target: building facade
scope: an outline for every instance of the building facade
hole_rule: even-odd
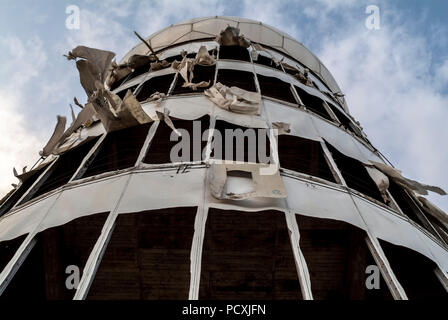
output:
[[[30,171],[17,174],[20,184],[3,199],[0,209],[0,299],[277,299],[281,300],[342,299],[427,299],[448,297],[448,239],[446,214],[422,197],[429,191],[444,194],[444,190],[407,179],[387,161],[369,140],[358,122],[351,116],[342,92],[326,67],[304,46],[281,31],[257,21],[231,17],[211,17],[195,19],[168,27],[148,37],[127,53],[119,63],[112,62],[113,53],[79,46],[66,56],[75,61],[89,101],[66,130],[64,118],[59,118],[53,135],[41,153],[42,157]]]

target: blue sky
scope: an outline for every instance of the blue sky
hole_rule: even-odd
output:
[[[38,153],[51,134],[58,114],[70,117],[69,104],[75,95],[82,102],[86,100],[75,66],[62,56],[78,44],[115,51],[119,60],[138,41],[133,34],[134,29],[145,36],[171,24],[195,17],[217,15],[241,16],[262,21],[288,33],[313,51],[331,71],[345,94],[352,114],[360,121],[371,141],[408,177],[430,184],[436,184],[448,191],[448,147],[448,23],[446,17],[448,13],[448,1],[421,1],[417,0],[383,1],[363,0],[232,1],[207,0],[193,1],[119,1],[62,1],[0,0],[0,60],[0,104],[2,112],[0,119],[0,193],[7,192],[11,183],[16,182],[12,174],[12,166],[20,169],[25,165],[32,165],[38,157]],[[368,30],[364,24],[367,17],[365,10],[368,5],[377,5],[380,10],[380,30]],[[70,30],[65,27],[67,5],[77,5],[80,9],[80,30]],[[431,195],[430,199],[448,212],[448,196]]]

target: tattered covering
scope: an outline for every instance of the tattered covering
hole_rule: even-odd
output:
[[[183,59],[180,63],[174,62],[172,63],[172,67],[176,69],[181,77],[182,77],[184,82],[181,87],[186,87],[190,88],[195,91],[198,88],[202,88],[210,86],[210,81],[202,81],[198,83],[193,83],[194,75],[194,65],[211,66],[216,64],[215,60],[208,52],[206,46],[201,46],[198,51],[196,55],[195,59],[190,59],[186,57],[185,53]]]
[[[149,71],[151,64],[152,63],[158,60],[156,56],[151,54],[149,55],[134,54],[129,57],[127,61],[122,63],[118,65],[115,61],[112,62],[111,67],[107,76],[106,80],[106,84],[109,88],[112,87],[115,82],[119,81],[137,69],[144,68],[146,67]]]
[[[205,91],[205,95],[214,103],[221,108],[227,110],[237,113],[248,114],[253,114],[257,115],[260,114],[260,109],[261,95],[256,92],[247,91],[237,87],[232,86],[230,88],[218,82],[213,86]]]
[[[375,183],[377,186],[385,203],[389,203],[390,199],[387,193],[387,191],[389,187],[389,180],[387,176],[383,173],[374,167],[372,166],[365,165],[365,167],[369,175]]]
[[[112,62],[111,67],[107,76],[106,80],[106,84],[109,88],[112,87],[115,82],[119,81],[130,74],[136,69],[144,68],[145,66],[149,70],[152,65],[157,58],[152,55],[142,55],[137,54],[130,56],[127,62],[123,63],[119,65],[114,61]]]
[[[240,35],[240,29],[235,27],[229,26],[227,26],[227,28],[221,31],[219,35],[216,37],[215,41],[219,43],[222,46],[240,46],[246,48],[250,47],[250,41],[245,38],[244,36]]]
[[[79,71],[81,84],[86,92],[87,96],[90,96],[96,89],[95,83],[98,81],[102,83],[105,81],[107,72],[115,53],[98,49],[82,46],[78,46],[67,54],[67,59],[72,60],[76,60],[76,65]]]
[[[395,181],[399,185],[408,190],[413,191],[421,195],[427,195],[429,190],[430,191],[437,193],[441,195],[446,195],[446,192],[442,189],[440,187],[432,186],[420,183],[414,180],[409,179],[402,176],[400,171],[392,167],[380,162],[371,161],[372,165]]]
[[[277,135],[283,135],[287,134],[291,132],[290,125],[289,123],[281,122],[273,122],[272,125],[272,129],[278,130],[277,131]]]
[[[122,100],[116,95],[105,89],[99,89],[89,98],[89,102],[93,107],[107,132],[116,130],[140,124],[151,122],[152,120],[143,110],[140,104],[130,90],[128,90],[123,100]]]
[[[41,152],[39,152],[40,155],[45,157],[51,154],[56,146],[57,146],[63,136],[65,131],[66,121],[66,117],[58,116],[57,117],[57,123],[56,125],[53,133],[49,140]]]
[[[56,159],[56,157],[52,155],[50,155],[43,160],[36,166],[28,171],[26,171],[26,167],[24,167],[21,174],[18,174],[14,168],[14,176],[19,179],[21,183],[22,183],[32,176],[38,171],[48,165]]]

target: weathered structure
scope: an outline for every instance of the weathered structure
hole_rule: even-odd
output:
[[[444,190],[407,179],[385,161],[350,114],[342,93],[329,71],[308,49],[281,31],[256,21],[230,17],[213,17],[196,19],[171,26],[154,34],[135,47],[117,64],[113,53],[79,46],[66,55],[69,60],[75,60],[88,101],[79,113],[66,130],[66,118],[60,116],[53,135],[41,152],[42,158],[31,170],[15,175],[21,180],[16,189],[4,198],[0,210],[0,299],[375,299],[415,299],[447,296],[448,249],[447,215],[423,197],[429,191],[445,194]],[[224,132],[230,129],[248,133],[239,142],[244,154],[229,154],[225,147],[235,141]],[[172,161],[178,135],[189,143],[178,160]],[[77,267],[81,271],[79,285],[75,289]],[[266,156],[258,152],[266,146]],[[216,144],[219,135],[223,145]],[[251,131],[256,140],[249,140]]]

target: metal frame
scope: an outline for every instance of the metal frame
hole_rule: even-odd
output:
[[[192,243],[190,251],[190,275],[189,300],[198,300],[199,298],[200,281],[201,275],[202,257],[203,243],[205,235],[206,223],[208,216],[208,212],[209,208],[203,203],[198,207],[195,219],[194,226],[194,231]],[[207,184],[207,177],[205,177],[205,181]],[[204,191],[204,198],[205,196],[205,189]]]
[[[396,277],[381,246],[377,238],[373,237],[370,232],[367,232],[367,235],[365,239],[367,245],[387,285],[392,295],[395,300],[408,300],[407,296],[403,288]]]
[[[120,196],[115,204],[113,211],[109,213],[108,217],[104,225],[100,235],[92,250],[86,263],[83,270],[83,274],[80,280],[78,287],[74,296],[72,300],[84,300],[87,295],[103,256],[111,237],[113,231],[115,227],[116,220],[118,215],[118,208],[123,197],[126,191],[132,176],[132,173],[128,175],[127,180]]]
[[[9,212],[22,205],[21,202],[24,199],[32,192],[43,183],[42,179],[47,176],[47,174],[55,164],[59,157],[57,155],[57,158],[51,163],[50,163],[44,171],[28,189],[17,201],[11,208],[8,212]]]
[[[377,238],[373,236],[368,228],[368,224],[365,221],[361,211],[356,204],[353,198],[352,191],[347,185],[342,175],[326,145],[323,141],[322,143],[324,149],[325,147],[325,152],[329,159],[332,164],[334,164],[334,168],[339,177],[343,186],[347,189],[348,193],[354,204],[361,218],[365,224],[367,229],[366,233],[367,233],[366,241],[367,245],[385,280],[394,299],[399,300],[408,300],[405,292],[395,275],[388,261],[386,256],[383,251]]]
[[[35,238],[34,234],[30,233],[24,240],[12,258],[0,274],[0,297],[23,263],[26,259],[33,248],[37,241]]]
[[[303,300],[314,300],[311,287],[311,282],[309,272],[307,265],[306,260],[300,248],[300,232],[297,223],[295,219],[295,212],[284,212],[289,234],[290,242],[294,257],[302,295]]]
[[[105,139],[107,135],[107,132],[101,136],[95,144],[89,151],[83,159],[80,164],[78,168],[75,172],[70,179],[68,183],[69,183],[81,177],[83,173],[84,173],[86,169],[86,165],[88,161],[92,156],[98,150],[102,143]]]

